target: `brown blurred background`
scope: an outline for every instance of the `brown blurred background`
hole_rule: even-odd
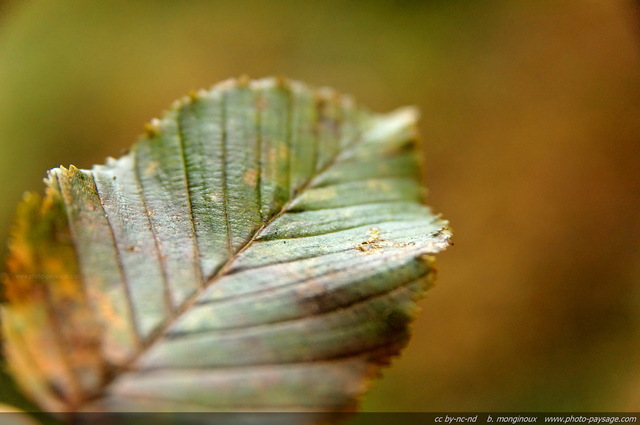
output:
[[[439,257],[439,282],[422,305],[413,341],[364,400],[364,409],[378,411],[455,411],[470,410],[601,411],[640,410],[640,214],[640,8],[633,2],[582,0],[512,2],[426,1],[163,1],[36,0],[0,2],[0,240],[5,241],[14,209],[24,190],[42,191],[45,170],[64,163],[86,168],[110,156],[119,156],[140,134],[144,123],[189,91],[244,73],[254,77],[282,75],[352,93],[360,102],[381,113],[406,104],[417,104],[423,112],[421,127],[425,141],[431,204],[453,223],[456,245]],[[15,401],[2,377],[0,399]]]

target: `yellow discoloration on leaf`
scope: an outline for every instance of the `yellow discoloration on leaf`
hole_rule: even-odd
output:
[[[380,229],[376,228],[372,228],[367,231],[369,236],[366,240],[358,244],[355,249],[364,253],[365,254],[380,254],[384,252],[384,248],[395,248],[413,246],[416,244],[412,243],[399,243],[390,241],[383,239],[380,235]]]
[[[286,144],[285,142],[280,142],[276,145],[278,145],[278,160],[281,161],[287,161],[289,157],[290,153],[290,149],[289,148]]]
[[[153,160],[155,161],[150,161],[146,167],[145,166],[144,173],[147,175],[151,175],[155,174],[160,164],[158,163],[160,162]]]
[[[53,392],[47,382],[43,380],[35,366],[34,362],[25,348],[21,335],[22,329],[14,323],[14,319],[11,314],[6,309],[2,309],[2,324],[4,339],[4,353],[10,370],[20,386],[30,397],[37,399],[46,410],[53,411],[63,411],[64,407],[63,403]]]
[[[383,240],[380,236],[380,230],[376,228],[372,228],[367,231],[369,236],[366,240],[360,243],[356,247],[356,249],[366,254],[381,253],[383,252],[382,248],[387,246],[387,242]]]
[[[276,163],[278,158],[278,152],[276,146],[271,146],[268,152],[268,162],[271,163]]]
[[[129,327],[124,318],[117,311],[113,305],[113,302],[107,295],[96,290],[90,290],[92,291],[88,294],[90,298],[97,300],[95,304],[99,310],[96,315],[102,318],[107,323],[110,328],[120,330],[111,334],[116,334],[123,335],[123,341],[117,341],[103,340],[101,349],[106,358],[117,360],[118,359],[125,359],[130,355],[129,351],[125,349]]]
[[[418,259],[421,261],[427,264],[432,265],[434,264],[436,260],[435,256],[427,254],[423,254],[418,257]]]
[[[263,110],[266,108],[267,104],[267,100],[262,96],[258,96],[255,101],[256,108],[260,109],[258,110]]]
[[[87,305],[83,287],[80,280],[76,255],[64,210],[62,196],[56,185],[57,178],[50,176],[45,199],[35,195],[27,195],[20,206],[10,241],[11,254],[7,261],[8,273],[4,282],[4,294],[8,303],[3,309],[3,324],[6,341],[5,345],[10,368],[17,371],[15,375],[17,382],[27,393],[44,399],[46,406],[60,410],[60,403],[69,408],[77,404],[87,395],[86,388],[95,386],[102,376],[102,363],[99,345],[100,336],[92,312]],[[38,374],[24,374],[24,366],[18,358],[29,358]],[[74,167],[62,172],[71,176],[81,172]]]
[[[313,196],[314,194],[313,199],[316,201],[325,201],[330,200],[336,198],[337,194],[336,190],[333,188],[329,187],[327,188],[320,188],[315,190]]]
[[[367,187],[370,189],[374,190],[387,192],[391,190],[391,186],[387,183],[383,181],[379,180],[371,180],[367,182]]]
[[[243,177],[243,181],[252,187],[256,187],[258,174],[256,169],[250,168],[252,169],[247,170]]]

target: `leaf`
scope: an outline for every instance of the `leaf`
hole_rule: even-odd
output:
[[[44,199],[30,193],[19,207],[11,240],[2,319],[9,368],[25,392],[47,411],[336,411],[352,409],[379,369],[407,343],[416,301],[434,279],[433,256],[450,244],[447,224],[424,207],[414,109],[403,109],[387,115],[372,114],[355,105],[352,99],[328,89],[311,89],[298,82],[275,79],[227,81],[177,102],[160,120],[154,119],[129,154],[88,170],[61,167],[49,171]]]

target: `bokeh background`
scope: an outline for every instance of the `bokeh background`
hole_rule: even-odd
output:
[[[45,170],[63,164],[87,168],[109,156],[119,156],[142,132],[143,124],[188,92],[243,73],[255,77],[282,75],[348,92],[370,108],[382,112],[407,104],[418,105],[424,114],[421,121],[431,205],[452,222],[456,245],[439,257],[439,282],[423,303],[412,342],[363,401],[368,411],[640,411],[640,46],[640,10],[638,3],[611,0],[513,1],[264,1],[228,0],[208,1],[112,0],[0,1],[0,241],[5,241],[15,207],[25,190],[42,191]],[[0,399],[25,405],[10,394],[6,375],[0,379]]]

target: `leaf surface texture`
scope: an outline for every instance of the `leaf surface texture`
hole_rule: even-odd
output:
[[[142,139],[124,156],[88,170],[61,167],[50,171],[44,198],[29,194],[20,206],[11,242],[3,321],[7,359],[22,388],[45,409],[63,411],[332,411],[352,408],[379,368],[407,342],[416,301],[434,279],[433,256],[450,245],[447,224],[425,207],[414,110],[406,108],[386,115],[373,114],[356,105],[350,97],[283,79],[230,80],[179,101],[160,119],[151,120]]]

